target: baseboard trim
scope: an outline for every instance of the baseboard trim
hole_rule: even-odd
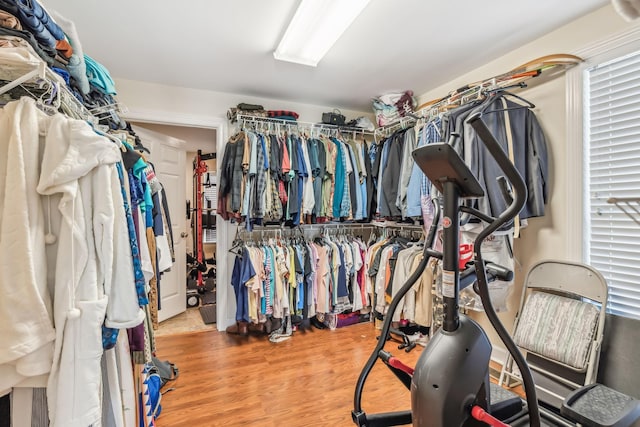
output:
[[[493,346],[492,351],[491,357],[491,361],[496,363],[500,365],[501,367],[506,362],[508,353],[506,349],[497,346]]]

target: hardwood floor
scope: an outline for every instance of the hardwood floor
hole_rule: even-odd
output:
[[[160,359],[176,363],[181,374],[172,386],[176,389],[164,395],[162,401],[162,414],[157,423],[157,427],[192,426],[256,426],[260,427],[339,426],[353,426],[351,419],[355,383],[365,362],[371,354],[379,333],[370,322],[334,330],[311,330],[295,332],[291,339],[280,343],[270,343],[266,336],[239,337],[216,331],[157,337],[157,353]],[[382,362],[377,362],[365,385],[361,406],[368,414],[410,409],[410,393]],[[388,342],[385,348],[408,365],[414,366],[422,350],[419,345],[409,353],[397,349],[397,342]]]
[[[362,367],[373,349],[378,332],[370,322],[334,330],[312,330],[295,332],[291,339],[280,343],[270,343],[265,336],[239,337],[216,331],[157,337],[157,355],[178,365],[180,376],[172,386],[176,389],[164,395],[162,401],[163,411],[157,423],[158,427],[190,426],[332,426],[352,426],[351,414],[355,384]],[[371,373],[365,387],[362,403],[364,410],[371,413],[410,409],[410,393],[380,361]],[[397,349],[397,343],[388,342],[386,348],[410,366],[414,366],[423,347],[418,347],[409,353]]]

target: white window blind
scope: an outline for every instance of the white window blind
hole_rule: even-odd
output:
[[[203,243],[217,243],[217,230],[215,229],[205,229],[203,235]]]
[[[609,284],[608,310],[616,314],[640,319],[640,226],[634,220],[640,219],[639,204],[634,204],[636,211],[631,210],[632,219],[616,205],[606,202],[611,198],[640,198],[640,52],[636,52],[596,66],[585,71],[585,185],[586,261],[601,272]]]

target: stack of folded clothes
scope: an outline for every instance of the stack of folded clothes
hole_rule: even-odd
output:
[[[24,43],[57,74],[62,77],[67,88],[90,112],[99,111],[96,115],[100,124],[105,125],[112,129],[123,129],[126,124],[118,115],[115,98],[116,92],[114,82],[105,67],[84,53],[74,23],[52,9],[46,10],[37,0],[0,0],[0,48],[8,48],[25,47]]]
[[[244,103],[240,103],[235,107],[230,108],[227,113],[227,118],[232,123],[236,123],[238,115],[248,115],[254,117],[262,117],[283,120],[296,121],[299,116],[296,112],[285,110],[265,110],[262,105]]]
[[[396,122],[408,113],[412,113],[416,105],[416,101],[411,90],[400,93],[396,93],[386,94],[374,99],[373,100],[373,108],[378,126],[385,126]]]
[[[285,110],[268,110],[267,112],[266,110],[267,116],[267,117],[282,120],[296,121],[297,120],[299,116],[296,112]]]
[[[22,38],[28,42],[42,59],[52,66],[64,67],[68,64],[74,52],[73,48],[67,40],[63,31],[60,26],[56,24],[46,11],[36,1],[20,0],[0,0],[0,36],[13,36]]]
[[[227,113],[227,119],[232,123],[236,123],[238,115],[248,115],[256,117],[267,117],[266,111],[265,111],[263,106],[254,104],[241,103],[234,107],[230,108]]]

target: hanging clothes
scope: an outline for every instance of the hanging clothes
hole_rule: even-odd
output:
[[[69,119],[61,115],[48,116],[40,111],[32,99],[25,98],[4,107],[1,113],[7,125],[1,128],[9,134],[1,140],[11,142],[6,148],[12,165],[25,165],[22,153],[36,153],[43,148],[42,164],[37,164],[39,156],[31,157],[28,169],[14,167],[4,170],[0,177],[6,181],[29,183],[24,192],[25,201],[33,206],[46,202],[45,217],[19,217],[40,222],[49,237],[45,238],[44,233],[37,239],[16,235],[15,242],[29,240],[40,248],[41,258],[36,260],[31,254],[24,257],[40,264],[39,269],[47,274],[39,284],[42,293],[28,304],[44,301],[52,301],[50,308],[35,317],[32,306],[22,314],[8,311],[19,307],[8,297],[16,292],[8,291],[3,301],[13,306],[0,309],[3,315],[12,318],[4,326],[30,324],[45,315],[57,325],[54,339],[38,327],[31,329],[31,336],[22,331],[19,339],[36,344],[35,348],[11,345],[4,339],[3,348],[23,351],[22,355],[15,354],[6,359],[0,370],[12,369],[13,375],[2,375],[3,379],[13,378],[14,384],[2,384],[11,387],[26,377],[49,373],[47,392],[51,425],[88,425],[101,420],[100,360],[103,349],[101,327],[107,315],[108,326],[120,328],[139,324],[145,316],[138,304],[131,266],[131,254],[126,239],[118,238],[126,232],[126,224],[116,164],[121,161],[120,150],[112,141],[96,134],[85,122]],[[6,211],[16,204],[15,200],[4,204],[3,225],[7,227],[15,216]],[[2,274],[12,274],[13,268],[5,262]],[[45,137],[40,147],[39,126],[43,126]],[[23,314],[31,317],[26,323],[15,319]],[[39,181],[24,181],[26,172]],[[28,369],[21,369],[20,358],[28,362]],[[82,346],[74,340],[80,334],[83,338]],[[41,287],[47,282],[48,291]],[[2,244],[3,252],[9,245]],[[16,282],[3,280],[7,284]]]
[[[268,134],[256,131],[243,130],[229,139],[219,168],[220,180],[218,190],[218,213],[226,220],[233,220],[245,223],[245,227],[250,231],[254,225],[281,223],[294,227],[304,223],[319,223],[331,221],[361,221],[369,218],[370,193],[374,192],[370,162],[365,161],[368,145],[364,140],[349,140],[322,135],[318,138],[311,138],[302,133]]]
[[[547,145],[544,133],[530,105],[523,105],[521,99],[517,102],[512,100],[508,92],[500,91],[489,96],[482,102],[475,101],[452,110],[443,115],[444,139],[454,147],[485,189],[485,196],[467,202],[473,207],[488,215],[496,217],[506,209],[506,203],[496,179],[502,173],[473,128],[465,121],[470,114],[481,111],[483,121],[511,159],[527,185],[528,199],[518,218],[522,220],[544,215],[544,206],[548,199],[548,170]],[[470,217],[466,214],[463,218],[463,223],[467,222]],[[514,227],[511,221],[505,228]]]
[[[412,128],[404,132],[404,137],[400,162],[400,171],[398,185],[398,193],[396,198],[395,205],[400,211],[401,217],[408,217],[408,188],[412,172],[412,167],[415,163],[411,154],[416,147],[416,133]]]
[[[405,238],[393,237],[382,237],[370,245],[363,257],[366,276],[364,290],[370,297],[374,310],[374,314],[378,319],[386,315],[391,300],[414,271],[422,258],[423,249],[421,244],[416,244]],[[417,323],[423,326],[431,326],[425,319],[431,319],[431,309],[432,303],[431,284],[425,285],[421,277],[400,301],[398,307],[391,318],[395,323],[403,319],[408,322]],[[416,317],[417,310],[422,317],[417,318],[423,323],[418,323]],[[428,286],[429,292],[421,290],[423,286]]]
[[[249,242],[243,245],[235,258],[231,282],[236,298],[236,321],[256,324],[273,323],[276,319],[280,325],[291,321],[295,327],[305,320],[317,315],[334,314],[362,309],[369,305],[365,290],[364,259],[366,245],[360,239],[345,236],[337,237],[326,236],[309,240],[298,239],[290,240],[271,239],[267,242],[257,244]]]
[[[4,259],[9,248],[15,258],[20,241],[29,242],[32,248],[20,258],[38,263],[37,269],[19,267],[38,280],[20,280],[27,306],[18,314],[10,310],[20,309],[7,291],[3,301],[9,305],[0,305],[0,314],[12,319],[6,323],[1,354],[11,348],[0,365],[0,387],[4,390],[18,386],[24,380],[36,377],[47,389],[48,417],[52,425],[86,425],[99,423],[102,417],[101,358],[103,350],[116,345],[119,329],[140,326],[147,316],[143,308],[153,296],[150,285],[157,273],[151,186],[147,180],[147,165],[125,155],[112,140],[98,134],[85,122],[58,115],[48,116],[39,110],[33,100],[24,98],[6,105],[0,112],[7,145],[3,145],[7,160],[0,172],[4,189],[9,182],[23,183],[26,206],[22,206],[11,193],[12,202],[3,204],[2,227],[12,226],[12,233],[3,231],[3,237],[12,234],[14,245],[1,244]],[[20,232],[14,217],[41,224],[40,231],[31,237]],[[10,330],[16,325],[28,325],[29,334],[19,332],[19,339],[33,344],[14,346]],[[38,324],[43,317],[56,329],[55,335],[45,332]],[[110,364],[110,379],[120,378],[118,364]],[[122,404],[122,397],[105,403],[115,402],[118,412],[131,403]],[[28,298],[29,283],[37,283],[37,293]],[[39,206],[44,215],[30,215],[30,206]],[[15,269],[5,262],[4,274],[15,276]],[[10,212],[19,207],[23,213],[18,218]],[[148,348],[152,348],[150,332],[146,331]],[[16,277],[8,281],[7,276],[0,283],[15,283]],[[84,338],[81,347],[75,340],[80,335]],[[144,251],[145,264],[136,256]],[[20,321],[20,315],[28,315],[29,321]],[[125,164],[131,165],[130,174],[125,173]]]
[[[509,156],[527,185],[528,197],[525,205],[519,215],[520,220],[544,215],[544,206],[548,199],[548,165],[546,140],[542,129],[532,110],[510,99],[506,93],[498,93],[483,103],[483,120],[503,149]],[[485,196],[476,201],[478,209],[493,216],[497,216],[506,209],[507,205],[495,178],[503,174],[473,129],[469,126],[465,131],[465,140],[471,140],[470,145],[477,149],[464,154],[465,159],[486,190]]]
[[[379,194],[380,196],[380,215],[384,217],[401,217],[401,210],[395,205],[398,198],[404,138],[405,131],[396,132],[396,133],[385,142],[386,158],[381,165],[381,186]]]
[[[0,284],[4,296],[0,301],[0,318],[4,319],[0,347],[0,393],[33,396],[32,421],[33,425],[70,426],[105,425],[133,425],[130,414],[139,412],[132,386],[134,372],[127,369],[133,362],[145,364],[154,350],[151,304],[158,304],[158,280],[161,273],[173,265],[173,238],[164,191],[148,162],[131,148],[133,136],[114,133],[125,126],[113,107],[116,103],[112,96],[97,93],[97,80],[70,81],[68,71],[76,77],[84,59],[73,23],[55,14],[72,42],[56,40],[54,57],[47,58],[47,63],[59,66],[35,83],[28,81],[4,94],[6,103],[0,111],[0,198],[2,202],[0,210]],[[32,46],[15,38],[1,43],[0,60],[4,65],[35,68],[42,64]],[[37,32],[39,43],[45,43],[49,30],[57,40],[62,33],[54,34],[48,16],[35,0],[19,9],[21,17],[35,13],[28,30]],[[84,107],[85,103],[94,108],[107,106],[105,116],[95,117]],[[24,31],[25,40],[36,40],[33,34]],[[109,77],[106,70],[101,68],[102,83]],[[134,334],[119,333],[123,329],[138,332]],[[46,89],[53,92],[41,97]],[[112,85],[106,92],[115,93]]]

